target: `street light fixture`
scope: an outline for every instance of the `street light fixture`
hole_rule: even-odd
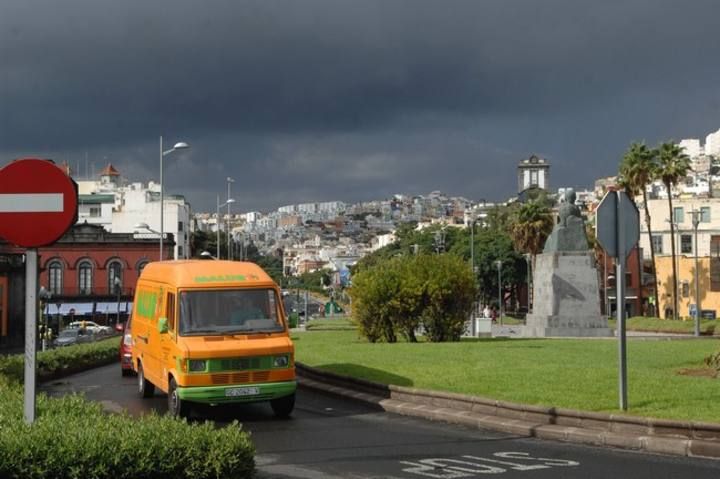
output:
[[[163,174],[163,157],[177,150],[188,149],[189,145],[184,142],[179,142],[175,144],[173,148],[165,151],[163,149],[163,139],[161,135],[159,140],[160,178],[160,244],[160,254],[159,261],[163,261],[163,248],[164,226],[164,197]]]
[[[218,194],[217,199],[217,219],[216,223],[217,227],[216,255],[216,259],[221,259],[220,254],[220,208],[235,202],[235,199],[230,198],[224,203],[220,205],[220,197]]]
[[[671,234],[671,242],[676,253],[676,257],[674,258],[676,275],[673,279],[674,302],[673,307],[673,319],[676,320],[680,319],[679,310],[679,284],[680,268],[679,261],[680,253],[679,249],[681,245],[680,239],[680,232],[679,225],[672,219],[666,219],[665,221],[674,227],[678,241],[675,241],[675,236]]]

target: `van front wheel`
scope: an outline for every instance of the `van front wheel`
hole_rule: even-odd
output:
[[[189,412],[189,407],[188,403],[180,398],[177,392],[177,385],[175,379],[171,378],[169,382],[168,395],[168,411],[173,417],[184,418],[188,416]]]
[[[137,373],[138,381],[138,391],[140,395],[144,398],[151,398],[154,394],[155,386],[150,381],[146,380],[141,362],[138,362],[138,369]]]
[[[295,392],[293,394],[276,399],[270,401],[271,408],[276,416],[280,418],[288,418],[291,414],[294,408],[295,400]]]

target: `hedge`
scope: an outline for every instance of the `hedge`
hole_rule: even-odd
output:
[[[140,478],[251,478],[254,468],[254,447],[248,435],[236,421],[224,428],[217,428],[210,422],[192,423],[152,413],[135,420],[126,414],[107,414],[101,406],[76,395],[51,398],[43,394],[38,394],[36,421],[31,425],[25,424],[23,416],[23,392],[22,387],[23,359],[21,355],[0,357],[0,440],[0,477],[25,478]],[[118,340],[114,339],[38,353],[40,376],[55,377],[80,369],[107,363],[110,358],[117,360]]]

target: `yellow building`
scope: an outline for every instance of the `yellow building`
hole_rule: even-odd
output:
[[[678,302],[680,317],[684,319],[690,318],[690,307],[695,305],[696,294],[695,285],[695,260],[693,256],[683,255],[677,255],[676,260],[678,272]],[[700,288],[699,294],[701,309],[705,311],[711,310],[716,312],[720,311],[720,271],[718,271],[720,264],[715,265],[717,281],[712,281],[711,274],[711,261],[720,263],[720,258],[698,257],[699,284]],[[656,260],[659,286],[660,314],[663,318],[672,318],[671,312],[673,308],[672,290],[673,286],[672,275],[672,256],[658,256]]]

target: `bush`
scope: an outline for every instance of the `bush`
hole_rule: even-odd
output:
[[[43,394],[38,395],[36,420],[31,426],[24,423],[23,413],[23,355],[0,356],[0,477],[17,478],[208,478],[251,478],[254,467],[254,448],[248,436],[237,422],[219,429],[210,423],[194,424],[153,413],[136,420],[125,414],[106,414],[99,404],[89,402],[77,395],[50,398]],[[56,377],[118,360],[118,337],[98,342],[72,346],[38,353],[38,373],[41,378]]]
[[[136,421],[126,415],[105,414],[99,404],[91,403],[76,395],[59,398],[50,398],[40,394],[37,403],[37,421],[30,427],[23,420],[23,400],[20,386],[5,384],[0,387],[0,401],[3,405],[0,414],[0,477],[27,478],[186,478],[251,477],[254,466],[254,449],[247,435],[236,422],[218,430],[211,423],[191,424],[165,416],[151,414]]]
[[[398,333],[411,342],[416,341],[415,332],[422,324],[430,341],[459,341],[472,309],[477,287],[470,268],[463,260],[452,255],[418,255],[393,258],[363,269],[355,275],[350,293],[353,300],[353,314],[362,334],[372,343],[382,339],[388,342],[396,342]]]
[[[118,360],[119,336],[99,341],[37,352],[37,372],[39,380],[45,380],[111,363]],[[24,382],[24,355],[12,355],[10,356],[0,356],[0,374],[13,381]]]

